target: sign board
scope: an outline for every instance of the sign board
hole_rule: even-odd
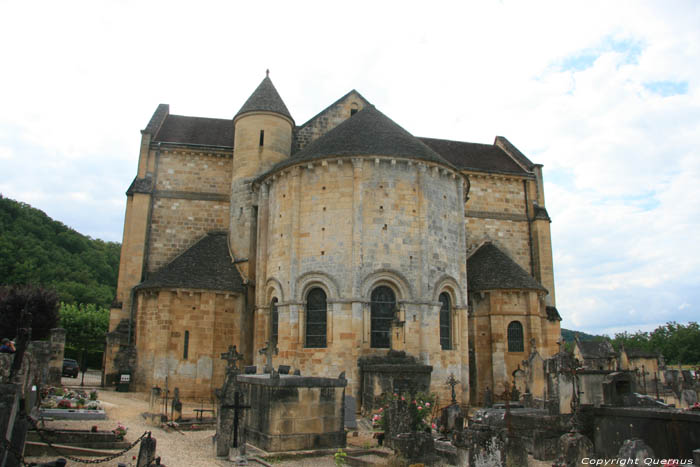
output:
[[[120,382],[123,383],[129,383],[130,381],[130,374],[121,374],[120,377]]]

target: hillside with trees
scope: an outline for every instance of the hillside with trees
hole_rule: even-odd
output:
[[[94,304],[99,307],[108,308],[114,298],[117,280],[120,250],[120,244],[115,242],[107,242],[85,236],[57,221],[53,220],[43,212],[24,203],[5,198],[0,195],[0,285],[35,285],[55,289],[60,301],[69,304]]]

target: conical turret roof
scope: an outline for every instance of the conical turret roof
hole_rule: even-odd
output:
[[[275,112],[289,118],[293,121],[294,120],[273,84],[268,75],[263,80],[237,113],[234,119],[240,115],[248,112],[261,111]]]
[[[296,163],[323,159],[334,156],[370,155],[403,157],[439,163],[450,167],[454,166],[429,147],[371,105],[370,104],[318,139],[308,144],[305,148],[273,167],[270,172]]]

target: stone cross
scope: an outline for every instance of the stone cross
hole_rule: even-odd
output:
[[[259,350],[259,353],[266,356],[266,363],[264,369],[264,373],[269,373],[272,375],[274,372],[272,361],[273,354],[276,355],[278,354],[278,350],[277,346],[269,341],[267,341],[265,347]]]
[[[452,372],[446,382],[446,384],[450,386],[451,390],[452,404],[456,404],[456,399],[455,386],[459,384],[461,384],[455,377],[453,373]]]
[[[239,369],[237,366],[237,362],[243,359],[243,354],[238,353],[235,345],[230,345],[227,352],[221,354],[221,359],[227,360],[227,366],[226,373],[238,373]]]

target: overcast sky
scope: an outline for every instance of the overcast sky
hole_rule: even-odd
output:
[[[136,173],[140,134],[159,103],[168,103],[173,114],[231,119],[262,79],[266,68],[298,125],[353,88],[414,135],[492,144],[495,135],[505,136],[533,161],[544,164],[546,204],[551,217],[557,303],[563,327],[597,333],[649,330],[670,320],[685,322],[699,319],[700,295],[700,1],[620,2],[538,2],[530,1],[474,2],[321,2],[29,1],[0,0],[0,41],[2,48],[0,87],[0,194],[32,205],[83,234],[121,242],[126,190]]]

